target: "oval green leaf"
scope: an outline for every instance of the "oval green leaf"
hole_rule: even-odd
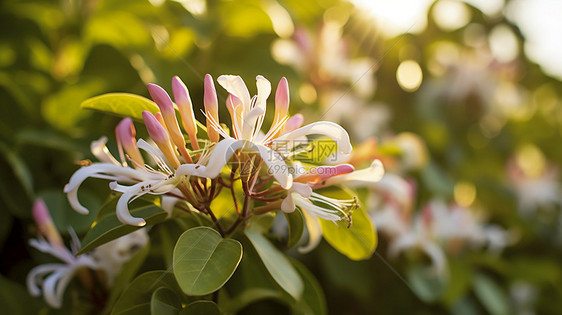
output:
[[[116,303],[112,311],[112,314],[119,314],[130,313],[131,310],[150,310],[150,302],[152,298],[153,292],[162,287],[166,288],[173,292],[179,292],[180,289],[171,272],[157,270],[159,271],[150,271],[140,275],[131,282]]]
[[[199,300],[201,301],[196,301],[186,306],[179,314],[182,315],[221,315],[220,310],[217,304],[212,301],[204,300]]]
[[[347,222],[340,221],[335,224],[331,221],[320,219],[323,236],[330,245],[344,255],[353,260],[361,260],[370,258],[376,249],[377,243],[377,237],[374,226],[369,218],[362,208],[353,211],[353,221],[351,227],[348,228]]]
[[[178,283],[185,294],[199,296],[209,294],[221,288],[232,275],[236,269],[242,257],[242,246],[238,241],[231,239],[223,239],[219,233],[213,229],[208,227],[197,227],[184,232],[180,237],[174,249],[173,259],[174,267],[174,274]]]
[[[159,111],[158,106],[152,101],[142,96],[126,93],[109,93],[87,99],[80,104],[81,108],[91,109],[120,116],[127,117],[142,121],[142,111],[148,111],[154,114]]]
[[[303,281],[287,258],[266,239],[263,235],[258,232],[250,230],[246,230],[245,233],[248,238],[260,257],[266,268],[275,281],[288,293],[295,299],[298,300],[302,294],[304,287]]]
[[[124,224],[119,221],[115,212],[113,212],[96,221],[94,226],[91,228],[85,236],[82,242],[82,249],[76,254],[81,254],[89,251],[97,247],[122,236],[133,232],[143,227],[141,227]],[[147,225],[151,225],[163,222],[167,217],[167,213],[163,210],[155,205],[151,204],[136,208],[130,208],[131,214],[136,217],[141,217],[145,219]]]
[[[181,302],[179,298],[175,292],[165,287],[161,287],[152,293],[150,306],[151,314],[172,315],[177,315],[181,308]]]

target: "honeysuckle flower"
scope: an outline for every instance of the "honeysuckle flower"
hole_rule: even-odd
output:
[[[36,297],[42,294],[49,305],[55,308],[60,308],[65,290],[74,275],[84,268],[97,269],[97,262],[91,257],[87,255],[82,255],[75,257],[73,252],[66,248],[59,233],[56,229],[45,204],[41,199],[35,201],[33,208],[33,214],[34,218],[37,223],[42,234],[39,238],[30,240],[29,244],[33,247],[40,251],[51,255],[62,261],[62,263],[51,263],[38,266],[32,269],[27,276],[27,286],[29,291],[32,296]],[[79,248],[80,241],[72,233],[73,239],[72,247],[76,252]]]
[[[133,217],[127,208],[130,202],[145,194],[162,195],[161,205],[170,213],[178,200],[189,202],[195,209],[208,214],[210,203],[214,197],[215,185],[228,186],[223,179],[219,178],[228,165],[232,165],[230,181],[242,178],[245,197],[272,200],[286,197],[315,217],[336,221],[343,219],[351,221],[348,211],[356,205],[356,200],[336,200],[321,196],[314,192],[309,195],[298,194],[298,184],[293,190],[293,175],[288,164],[300,152],[296,143],[310,143],[309,136],[324,136],[333,140],[337,147],[337,156],[346,160],[352,150],[348,134],[342,127],[332,122],[322,121],[303,126],[304,117],[298,114],[291,117],[287,114],[290,100],[288,82],[284,77],[279,82],[275,95],[275,111],[272,126],[262,133],[268,98],[271,93],[271,83],[262,76],[257,76],[257,95],[252,97],[241,77],[230,75],[219,76],[217,82],[229,92],[226,103],[232,121],[231,134],[220,125],[218,119],[218,101],[212,78],[209,74],[205,78],[204,114],[206,118],[209,139],[201,149],[196,135],[197,127],[188,90],[178,77],[173,77],[172,86],[176,103],[182,117],[182,124],[194,152],[189,151],[177,119],[171,98],[160,86],[148,84],[149,92],[161,111],[154,114],[146,111],[141,114],[151,140],[135,139],[135,130],[130,119],[123,120],[116,129],[120,161],[114,158],[105,145],[106,138],[92,144],[92,152],[101,161],[79,169],[71,178],[65,189],[71,204],[78,212],[87,213],[87,209],[78,202],[77,191],[82,182],[89,177],[108,179],[112,190],[121,193],[116,208],[117,216],[122,223],[140,226],[146,225],[145,219]],[[380,162],[367,169],[358,171],[354,176],[341,181],[342,185],[357,185],[356,181],[372,182],[381,178]],[[291,191],[267,197],[267,189],[254,196],[254,183],[274,179],[278,184],[271,186],[273,193],[278,188]],[[307,174],[298,180],[314,189],[327,185],[328,176],[321,174]],[[267,166],[268,174],[261,179],[252,173],[258,169],[262,162]],[[149,158],[146,162],[140,152],[146,151]],[[212,179],[209,187],[203,182],[204,178]],[[331,169],[327,166],[316,170]]]
[[[409,225],[407,229],[405,229],[404,233],[398,235],[391,240],[389,246],[389,254],[391,257],[395,257],[402,252],[412,250],[419,250],[426,254],[431,259],[434,269],[438,275],[445,276],[446,274],[447,260],[445,254],[435,238],[433,227],[432,214],[430,208],[426,208],[419,213],[413,220],[411,218],[407,217],[404,223]]]
[[[70,251],[64,244],[62,239],[53,222],[46,205],[41,199],[36,199],[33,208],[33,215],[41,233],[38,239],[30,239],[29,244],[38,250],[59,259],[62,263],[50,263],[37,266],[30,271],[27,276],[27,286],[31,295],[36,297],[43,294],[45,300],[52,308],[60,308],[66,288],[74,276],[78,276],[83,281],[84,285],[91,285],[91,274],[81,271],[87,269],[101,271],[100,275],[104,276],[100,281],[110,287],[119,273],[123,264],[127,262],[138,249],[146,245],[148,237],[145,229],[141,229],[102,245],[89,253],[74,256],[80,249],[80,242],[74,232],[70,230],[72,240]]]
[[[536,164],[537,169],[534,173],[524,169],[514,158],[508,162],[507,169],[507,173],[510,184],[514,189],[517,197],[518,209],[524,215],[529,215],[534,213],[539,209],[552,210],[556,207],[562,206],[562,186],[559,182],[559,173],[557,167],[550,165],[543,165],[542,169]]]
[[[271,83],[262,76],[257,76],[257,84],[258,94],[252,97],[241,77],[230,75],[222,75],[216,81],[231,94],[226,104],[231,114],[233,138],[217,122],[212,115],[206,115],[211,125],[224,139],[219,142],[214,150],[220,148],[232,153],[239,149],[249,150],[257,152],[270,169],[276,165],[284,166],[276,169],[272,173],[283,188],[287,189],[291,187],[293,179],[284,160],[284,156],[278,152],[280,147],[286,147],[287,143],[311,135],[323,135],[335,140],[341,155],[348,155],[351,151],[351,146],[347,132],[340,126],[332,122],[322,121],[294,129],[294,125],[299,125],[298,116],[290,127],[292,131],[284,132],[289,117],[287,116],[289,99],[288,85],[286,79],[281,80],[277,89],[274,123],[266,134],[260,134],[266,111],[266,102],[271,92]],[[203,168],[198,174],[204,173]]]
[[[297,206],[302,210],[308,230],[309,238],[309,244],[298,249],[302,252],[307,252],[316,247],[321,238],[321,229],[317,218],[323,219],[335,222],[341,220],[348,221],[351,225],[351,213],[358,205],[358,201],[356,198],[345,200],[336,199],[324,196],[312,190],[315,189],[330,186],[336,184],[357,184],[359,180],[370,183],[381,179],[384,170],[381,163],[376,160],[372,166],[367,169],[355,171],[353,166],[349,164],[342,164],[334,166],[322,166],[313,168],[296,177],[292,186],[281,204],[281,211],[288,213],[293,212]],[[294,162],[294,167],[299,169],[304,166]]]

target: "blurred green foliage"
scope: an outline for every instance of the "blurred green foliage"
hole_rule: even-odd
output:
[[[211,0],[191,1],[164,1],[156,6],[146,0],[111,1],[107,0],[5,0],[0,3],[0,198],[0,215],[0,304],[11,314],[30,314],[46,308],[42,300],[26,295],[25,276],[31,267],[49,259],[28,248],[27,240],[37,233],[30,216],[33,199],[42,196],[51,210],[57,227],[64,233],[70,226],[83,236],[97,214],[82,217],[71,210],[61,189],[83,159],[92,159],[88,143],[108,135],[110,148],[115,143],[113,133],[118,118],[79,108],[82,100],[104,93],[125,92],[149,97],[144,85],[154,81],[170,91],[170,77],[178,74],[188,85],[193,100],[202,100],[203,74],[239,74],[249,83],[260,73],[274,82],[285,75],[291,84],[291,113],[303,111],[310,122],[326,116],[339,101],[323,105],[322,96],[332,89],[346,95],[363,73],[346,82],[342,79],[323,81],[316,54],[298,56],[309,66],[299,69],[275,59],[272,50],[275,41],[296,39],[277,30],[271,7],[282,8],[295,29],[307,30],[317,45],[320,30],[337,10],[336,20],[343,19],[342,36],[349,57],[371,57],[377,91],[363,99],[369,108],[384,104],[393,113],[384,130],[363,137],[377,136],[382,143],[387,135],[407,131],[419,134],[427,145],[431,162],[423,169],[406,174],[417,183],[416,205],[420,207],[435,196],[454,201],[456,182],[468,182],[476,188],[475,205],[482,206],[490,220],[517,233],[518,241],[500,256],[485,251],[468,249],[450,258],[448,279],[430,278],[423,272],[428,258],[415,254],[386,262],[387,243],[381,238],[375,255],[368,261],[351,261],[324,243],[308,256],[290,252],[311,270],[311,274],[296,261],[290,261],[305,280],[303,291],[315,301],[324,293],[330,314],[412,313],[501,314],[517,312],[517,287],[524,286],[536,293],[531,308],[540,313],[561,313],[562,288],[562,226],[559,205],[539,205],[529,217],[518,211],[517,194],[508,173],[510,161],[532,157],[530,163],[553,174],[562,163],[562,83],[547,76],[521,53],[512,63],[502,64],[492,61],[476,68],[486,70],[474,79],[459,68],[472,60],[458,60],[459,65],[441,65],[442,70],[431,70],[441,42],[453,43],[461,56],[475,54],[478,49],[466,42],[468,26],[445,33],[431,20],[422,34],[386,38],[349,4],[338,1]],[[402,91],[396,80],[396,69],[403,59],[414,59],[420,64],[425,77],[420,89],[413,93]],[[262,283],[252,283],[265,299],[257,304],[232,305],[232,309],[248,314],[264,311],[274,314],[288,311],[282,303],[268,298],[280,292],[260,292]],[[91,180],[81,192],[81,199],[89,209],[99,209],[109,192],[106,182]],[[525,40],[514,25],[503,16],[489,17],[471,7],[472,21],[480,26],[485,36],[497,24],[507,24],[523,44]],[[496,92],[506,85],[526,97],[516,107],[498,112],[510,94],[489,95],[479,80]],[[145,272],[158,255],[154,248],[165,248],[166,238],[163,231],[159,246],[152,247],[144,266],[134,268]],[[202,121],[202,102],[194,101],[197,117]],[[150,298],[167,300],[166,292],[158,290]],[[525,151],[530,146],[540,152],[538,160]],[[320,302],[308,306],[313,314],[324,307]],[[356,122],[342,119],[345,128],[354,129]],[[311,101],[305,92],[312,86],[315,96]],[[237,273],[232,281],[251,281]],[[227,93],[219,89],[219,102],[224,102]],[[75,303],[62,311],[79,311]],[[221,119],[227,120],[227,112],[221,107]],[[204,4],[204,13],[192,5]],[[248,269],[243,258],[241,268]]]

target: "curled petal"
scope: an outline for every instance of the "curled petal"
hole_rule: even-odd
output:
[[[244,117],[250,110],[250,95],[248,90],[244,82],[240,76],[228,75],[222,75],[218,77],[217,82],[225,89],[231,94],[237,97],[242,102],[243,108],[242,113]]]
[[[273,142],[284,142],[298,139],[304,136],[311,135],[323,135],[328,137],[335,141],[338,147],[339,152],[345,155],[351,154],[352,149],[348,133],[342,127],[335,123],[326,121],[315,122],[287,133],[273,140]]]
[[[121,165],[113,156],[110,152],[106,145],[107,141],[107,137],[103,137],[98,140],[91,143],[90,149],[93,155],[100,161],[104,163],[114,164],[117,165]]]
[[[81,168],[74,173],[70,179],[68,184],[64,186],[64,191],[67,195],[70,204],[74,210],[80,213],[85,214],[89,213],[88,209],[83,206],[79,203],[77,192],[80,185],[89,177],[130,182],[143,180],[150,176],[150,174],[146,172],[125,167],[113,164],[103,163],[95,163],[91,165]]]
[[[340,184],[345,185],[350,187],[365,186],[373,186],[383,178],[384,172],[384,168],[380,160],[375,160],[369,168],[364,169],[352,172],[344,175],[336,176],[330,178],[325,181],[325,185],[335,185]]]
[[[36,267],[31,270],[28,274],[26,280],[27,287],[30,294],[35,297],[39,296],[41,293],[41,289],[39,289],[38,283],[42,283],[38,279],[44,275],[66,267],[66,265],[57,263],[51,264],[44,264]]]

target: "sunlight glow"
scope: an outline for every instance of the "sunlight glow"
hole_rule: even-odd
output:
[[[508,62],[512,61],[517,57],[518,53],[518,41],[514,33],[508,26],[504,25],[497,25],[491,32],[489,36],[489,43],[491,51],[496,60],[503,62]]]
[[[474,185],[470,183],[466,182],[460,182],[455,185],[454,190],[454,198],[457,204],[463,207],[470,207],[474,201],[476,197],[476,189]]]
[[[418,89],[422,82],[423,76],[421,68],[419,64],[415,61],[411,60],[408,60],[401,63],[398,68],[396,74],[398,83],[403,90],[410,92],[412,92]]]
[[[353,3],[361,10],[365,10],[368,14],[372,16],[376,24],[385,36],[389,37],[393,37],[403,33],[417,33],[423,31],[427,24],[427,12],[434,0],[396,0],[392,1],[384,0],[349,0]]]
[[[453,31],[462,27],[469,23],[471,19],[471,13],[467,5],[461,2],[452,0],[442,0],[437,2],[434,6],[432,10],[432,15],[435,22],[442,30],[447,31]]]

